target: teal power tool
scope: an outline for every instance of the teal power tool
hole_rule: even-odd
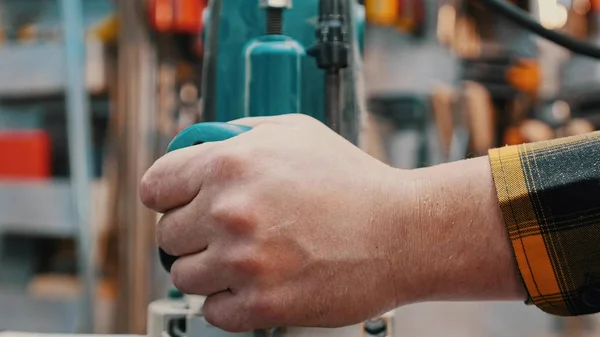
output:
[[[306,113],[326,124],[349,141],[360,146],[359,133],[361,129],[363,98],[361,87],[361,62],[363,46],[364,7],[356,0],[278,0],[211,0],[203,15],[205,24],[203,39],[202,117],[197,124],[190,126],[175,137],[168,147],[168,152],[206,142],[223,141],[249,131],[250,127],[228,124],[232,120],[246,117],[271,116],[292,113]],[[238,334],[229,334],[207,323],[196,305],[187,304],[196,296],[176,296],[167,300],[153,302],[149,309],[149,337],[176,336],[202,337],[309,336],[356,337],[371,336],[374,330],[379,335],[387,326],[373,330],[371,324],[360,324],[335,330],[325,329],[284,328]],[[177,258],[159,250],[161,264],[169,273]],[[385,321],[392,319],[386,316]]]
[[[250,127],[225,123],[215,122],[207,122],[193,125],[180,132],[170,143],[167,151],[169,152],[208,142],[212,142],[223,141],[238,135],[251,129]],[[172,256],[168,254],[159,248],[159,256],[162,266],[170,273],[172,266],[178,257]]]
[[[308,114],[325,123],[353,143],[358,143],[361,105],[360,79],[365,15],[364,6],[353,0],[211,0],[204,14],[205,22],[202,91],[202,121],[215,122],[226,122],[245,117],[268,116],[292,113],[303,113]]]
[[[203,33],[204,46],[202,92],[203,124],[197,124],[181,132],[170,144],[169,151],[203,142],[226,140],[248,129],[220,123],[245,117],[268,116],[292,113],[306,113],[321,121],[358,146],[361,120],[362,93],[359,86],[363,45],[364,7],[355,0],[286,0],[211,0],[203,15],[206,29]],[[161,252],[160,258],[165,269],[169,271],[175,259]]]

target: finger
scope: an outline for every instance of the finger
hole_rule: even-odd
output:
[[[250,332],[256,328],[249,319],[247,304],[243,297],[239,294],[229,291],[218,292],[207,297],[203,306],[203,315],[207,322],[221,329],[231,333],[239,333]]]
[[[210,232],[208,222],[204,205],[201,201],[194,201],[184,206],[172,210],[167,212],[161,217],[156,226],[156,233],[158,245],[168,254],[172,256],[183,256],[197,253],[205,250],[208,245]]]
[[[209,296],[204,303],[203,313],[208,322],[224,330],[231,332],[247,332],[253,330],[258,330],[267,329],[275,327],[290,326],[293,321],[294,313],[288,309],[294,307],[293,301],[288,301],[289,296],[280,296],[276,293],[267,293],[261,294],[252,290],[252,288],[247,287],[243,290],[238,292],[237,290],[220,292]]]
[[[260,125],[269,124],[276,124],[280,123],[280,119],[276,118],[278,116],[268,116],[266,117],[247,117],[238,119],[228,122],[230,124],[243,125],[251,127],[256,127]]]
[[[235,279],[220,262],[220,259],[209,249],[203,252],[179,258],[174,264],[171,270],[171,275],[172,281],[176,288],[185,294],[207,296],[228,290],[232,285]]]
[[[189,203],[199,192],[202,186],[204,168],[200,160],[208,149],[215,144],[210,143],[198,145],[171,152],[157,160],[144,175],[141,181],[139,192],[141,200],[146,206],[158,212],[163,213],[169,210]]]
[[[294,114],[287,114],[274,116],[256,117],[247,117],[235,120],[228,122],[231,124],[243,125],[253,127],[255,127],[267,124],[292,125],[308,120],[313,118],[309,116],[304,114],[292,113]]]

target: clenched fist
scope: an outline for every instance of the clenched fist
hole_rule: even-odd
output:
[[[395,169],[375,160],[312,118],[300,114],[275,117],[253,118],[232,122],[253,127],[250,131],[225,141],[203,144],[171,152],[157,161],[143,177],[140,194],[145,205],[164,214],[157,226],[158,243],[166,253],[180,257],[171,268],[172,283],[184,293],[207,296],[203,313],[209,322],[227,331],[240,332],[273,327],[335,327],[356,324],[404,304],[433,300],[487,300],[526,299],[526,294],[518,274],[492,181],[489,162],[486,157],[411,171]]]
[[[158,244],[168,254],[180,257],[171,270],[173,284],[184,293],[208,296],[203,310],[208,321],[228,331],[241,331],[278,326],[343,326],[366,320],[397,305],[394,274],[401,272],[392,257],[399,247],[395,221],[394,202],[401,196],[410,194],[398,183],[396,170],[375,160],[312,118],[301,115],[288,115],[280,117],[248,119],[232,122],[252,126],[252,130],[226,141],[199,145],[172,152],[159,159],[143,177],[140,194],[145,205],[164,214],[157,226]]]

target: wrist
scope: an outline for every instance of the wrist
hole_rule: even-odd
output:
[[[526,295],[518,271],[498,203],[487,157],[483,157],[416,170],[399,172],[397,179],[409,181],[402,184],[405,189],[396,206],[407,211],[396,213],[395,227],[400,239],[395,249],[400,249],[396,256],[395,265],[399,267],[396,283],[412,293],[405,300],[411,302],[450,300],[506,300],[525,299]]]
[[[427,215],[429,211],[425,206],[428,202],[430,195],[429,191],[434,190],[429,172],[425,170],[405,170],[392,168],[389,181],[389,188],[383,199],[384,211],[387,215],[385,226],[386,239],[388,250],[390,269],[389,283],[393,285],[395,302],[396,307],[412,303],[425,301],[434,291],[434,283],[431,276],[430,260],[432,256],[426,236],[432,223]]]

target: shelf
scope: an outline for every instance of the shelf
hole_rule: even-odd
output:
[[[39,299],[22,292],[9,289],[0,289],[0,308],[0,331],[4,330],[55,333],[75,333],[79,309],[80,309],[78,299],[63,299],[59,300]]]
[[[53,180],[45,182],[0,181],[0,236],[7,233],[16,234],[62,238],[73,238],[77,233],[79,223],[73,221],[73,207],[69,180]],[[107,208],[108,192],[106,181],[102,179],[91,182],[91,220],[90,224],[94,230],[100,232],[104,231],[107,223],[106,218],[109,212]]]
[[[0,73],[4,74],[0,78],[0,95],[5,96],[33,96],[61,92],[65,86],[64,50],[62,45],[57,43],[49,43],[40,45],[24,45],[6,46],[0,47]]]
[[[76,225],[72,220],[72,207],[69,181],[53,181],[51,182],[0,182],[0,233],[31,234],[42,236],[65,237],[72,237],[76,232]]]
[[[42,97],[64,94],[67,78],[65,64],[66,57],[63,43],[51,42],[38,44],[20,44],[0,46],[0,93],[0,97],[9,98]],[[105,91],[106,81],[104,70],[104,58],[102,45],[95,41],[88,41],[86,48],[86,88],[93,93],[100,93]]]

